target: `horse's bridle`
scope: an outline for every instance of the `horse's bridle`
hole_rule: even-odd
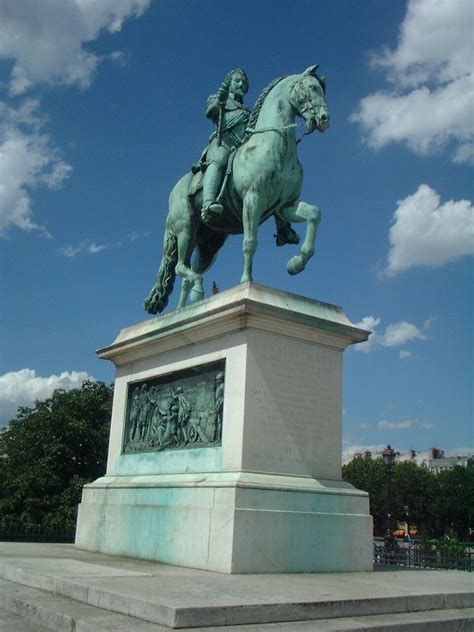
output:
[[[250,135],[272,131],[279,133],[284,139],[286,144],[288,143],[288,139],[284,133],[286,130],[305,125],[304,123],[294,123],[279,127],[267,127],[258,129],[247,127],[245,133]],[[317,113],[308,96],[305,97],[305,107],[299,108],[298,106],[298,113],[304,118],[303,114],[309,111],[312,116],[317,117]],[[289,91],[289,96],[291,95],[296,86],[302,83],[305,77],[300,77],[294,81]],[[311,134],[314,130],[310,130],[308,129],[300,138],[296,140],[296,144],[300,143],[305,136]]]
[[[279,133],[285,141],[287,146],[288,140],[284,132],[289,129],[300,127],[305,125],[302,123],[293,123],[278,128],[276,127],[269,127],[258,129],[250,128],[246,128],[245,132],[251,135],[259,133],[263,133],[267,132],[272,131]],[[311,134],[312,132],[308,130],[298,139],[296,140],[296,144],[300,143],[304,136]]]
[[[309,94],[305,94],[304,103],[300,108],[298,98],[295,99],[298,104],[298,108],[297,109],[300,115],[304,118],[305,113],[309,112],[311,116],[317,119],[317,114],[316,107],[312,104],[311,99]],[[301,85],[305,78],[305,75],[295,80],[289,91],[289,97],[291,100],[294,89]],[[321,88],[322,88],[321,84],[318,79],[318,78],[312,75],[318,82]],[[316,130],[311,130],[313,131],[306,132],[303,136],[311,133]]]

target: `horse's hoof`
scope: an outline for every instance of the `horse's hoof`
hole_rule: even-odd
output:
[[[299,273],[304,269],[305,265],[304,265],[302,257],[297,255],[289,259],[288,263],[287,264],[287,270],[290,275],[295,275]]]
[[[287,243],[293,245],[298,245],[300,242],[300,238],[298,234],[294,230],[290,228],[288,232],[287,239]]]
[[[288,229],[284,228],[278,231],[277,235],[273,235],[276,239],[276,243],[277,247],[280,247],[287,244],[296,245],[300,243],[300,238],[298,234],[291,228]]]
[[[201,276],[194,281],[193,286],[190,291],[190,302],[193,303],[200,301],[204,298],[204,291]]]

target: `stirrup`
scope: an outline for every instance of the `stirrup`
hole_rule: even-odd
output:
[[[205,222],[207,222],[217,218],[222,214],[223,210],[223,206],[217,202],[212,202],[202,207],[201,215],[201,219]]]

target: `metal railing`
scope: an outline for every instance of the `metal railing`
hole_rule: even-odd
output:
[[[33,530],[29,531],[11,530],[0,530],[0,542],[25,542],[48,543],[74,543],[75,539],[75,530],[71,531],[61,531],[57,530],[45,531]]]
[[[430,546],[420,542],[400,542],[394,539],[389,547],[385,541],[374,541],[374,565],[382,567],[398,566],[399,567],[431,570],[429,569],[458,570],[471,572],[474,568],[474,545],[467,543],[461,546],[458,551],[444,551],[442,547]]]

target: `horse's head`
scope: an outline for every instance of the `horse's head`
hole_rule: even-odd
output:
[[[318,65],[310,67],[303,72],[294,83],[289,94],[289,100],[292,106],[296,111],[304,120],[310,132],[312,132],[317,129],[322,133],[329,127],[329,114],[325,96],[325,82],[324,77],[318,75],[317,72]]]

